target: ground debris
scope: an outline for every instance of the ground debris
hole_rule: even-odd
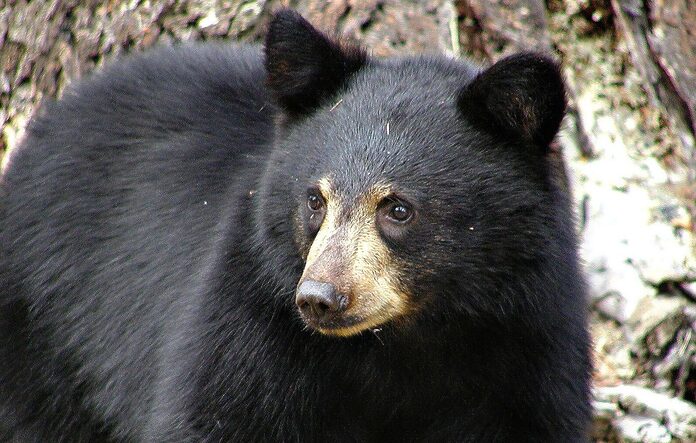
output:
[[[612,387],[596,387],[595,392],[595,413],[596,417],[593,437],[598,441],[652,442],[696,441],[696,405],[686,401],[663,394],[647,388],[634,385],[620,385]]]

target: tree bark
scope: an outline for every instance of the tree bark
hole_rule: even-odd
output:
[[[679,138],[683,152],[680,153],[690,169],[690,182],[696,182],[696,2],[689,0],[611,0],[621,31],[628,44],[633,62],[642,75],[645,88],[653,105],[659,108],[667,116],[670,126]]]

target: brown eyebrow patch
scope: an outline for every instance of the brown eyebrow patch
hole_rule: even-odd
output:
[[[381,203],[381,201],[390,196],[393,195],[393,191],[390,185],[379,183],[370,188],[361,198],[360,204],[364,205],[370,209],[375,208]]]
[[[330,198],[335,196],[335,189],[331,180],[329,177],[322,177],[317,183],[320,191],[326,200],[329,200]]]

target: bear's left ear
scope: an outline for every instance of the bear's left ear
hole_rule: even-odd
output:
[[[315,28],[294,10],[282,9],[275,13],[270,23],[265,43],[265,64],[267,72],[267,84],[281,107],[292,117],[309,114],[341,88],[346,80],[366,63],[366,53],[359,48],[342,44],[329,38]]]
[[[533,53],[522,53],[502,59],[480,74],[461,91],[458,103],[460,109],[471,122],[489,131],[536,145],[543,153],[547,153],[551,142],[558,131],[566,109],[566,101],[565,88],[558,64],[546,56]]]

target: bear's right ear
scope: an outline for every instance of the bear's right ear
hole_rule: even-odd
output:
[[[298,13],[289,9],[281,9],[275,13],[270,23],[265,43],[265,64],[267,72],[267,83],[275,98],[283,109],[292,117],[308,114],[337,92],[348,78],[365,64],[367,59],[365,52],[359,48],[345,45],[331,39],[316,29]]]

